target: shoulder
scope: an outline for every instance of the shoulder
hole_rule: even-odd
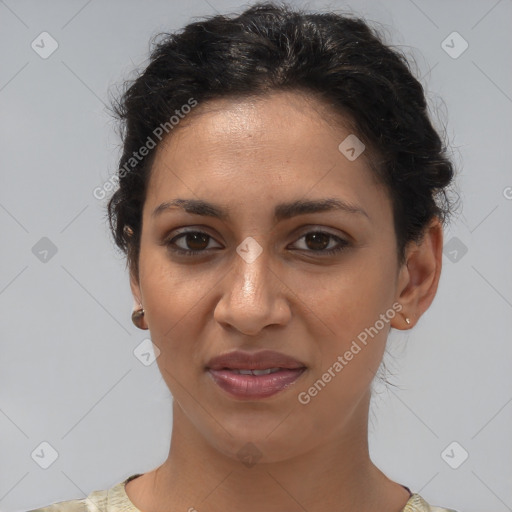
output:
[[[72,499],[74,500],[62,501],[58,502],[42,507],[28,511],[29,512],[89,512],[90,508],[88,508],[87,504],[85,499]]]
[[[111,500],[109,500],[109,496],[111,493],[111,489],[106,490],[95,491],[91,493],[85,498],[57,502],[43,507],[28,511],[29,512],[112,512],[113,510]]]
[[[125,512],[139,512],[129,500],[125,492],[125,484],[132,479],[141,475],[137,474],[131,476],[125,480],[117,483],[108,489],[93,491],[85,498],[57,502],[46,506],[28,511],[26,512],[117,512],[121,510]]]
[[[451,509],[431,505],[424,500],[419,494],[413,493],[406,505],[401,512],[458,512],[458,511]]]

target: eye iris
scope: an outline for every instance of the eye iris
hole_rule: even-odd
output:
[[[199,250],[204,249],[208,246],[208,242],[209,236],[203,233],[187,233],[186,237],[186,245],[192,250]]]
[[[321,250],[326,248],[329,244],[330,236],[324,233],[310,233],[305,236],[305,241],[309,248],[313,250]],[[313,246],[312,245],[308,242],[312,242]]]

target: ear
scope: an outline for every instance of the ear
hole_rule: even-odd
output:
[[[438,217],[434,217],[426,229],[420,243],[410,242],[406,248],[405,255],[405,261],[399,270],[397,292],[395,300],[402,305],[401,314],[395,316],[391,323],[392,327],[403,330],[408,329],[415,325],[421,316],[431,304],[437,291],[442,265],[443,233],[442,225]],[[409,324],[405,321],[405,317],[411,320]]]
[[[139,307],[142,303],[141,296],[141,292],[139,282],[137,277],[130,269],[130,286],[131,290],[134,300],[134,307]]]

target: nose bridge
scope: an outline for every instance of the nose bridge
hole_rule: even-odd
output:
[[[244,241],[237,249],[238,254],[232,268],[232,290],[233,299],[249,308],[261,309],[265,301],[269,300],[271,291],[269,289],[269,255],[268,251],[263,251],[263,247],[258,248],[255,241]]]
[[[229,324],[244,333],[257,333],[267,325],[274,324],[283,324],[289,316],[288,308],[280,303],[285,300],[282,296],[274,273],[270,270],[271,262],[271,256],[268,250],[256,245],[255,240],[246,240],[237,247],[237,252],[220,298],[215,311],[216,320],[225,324]]]

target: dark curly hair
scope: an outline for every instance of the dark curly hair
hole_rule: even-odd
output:
[[[430,120],[422,86],[412,73],[405,56],[384,43],[376,31],[360,18],[328,12],[311,14],[281,3],[264,2],[255,4],[237,16],[217,15],[188,24],[178,32],[166,35],[152,48],[149,64],[137,78],[129,82],[119,100],[114,101],[113,111],[121,123],[123,146],[117,177],[118,186],[108,203],[108,217],[116,245],[126,254],[130,270],[137,278],[143,207],[152,164],[156,150],[135,161],[133,155],[154,139],[155,129],[163,125],[171,135],[169,119],[174,115],[179,115],[192,100],[200,104],[218,98],[261,96],[277,90],[305,91],[322,100],[342,120],[348,121],[368,149],[365,154],[379,181],[387,186],[392,203],[399,261],[403,262],[405,246],[410,241],[419,241],[434,215],[444,222],[451,209],[446,189],[453,177],[454,167],[446,155],[446,148]]]

